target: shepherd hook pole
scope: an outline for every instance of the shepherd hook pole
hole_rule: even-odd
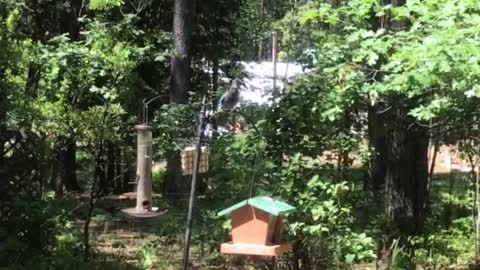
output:
[[[277,70],[277,65],[278,47],[278,31],[277,33],[276,31],[272,33],[272,54],[273,72],[273,92],[276,93],[276,88]]]
[[[201,144],[203,139],[204,133],[204,127],[206,108],[206,98],[204,95],[202,102],[202,108],[199,117],[199,121],[197,131],[197,137],[195,157],[193,167],[193,171],[188,209],[187,222],[185,237],[184,251],[183,258],[183,270],[188,270],[189,260],[189,253],[191,237],[192,220],[193,210],[193,206],[195,198],[197,180],[198,176],[199,166],[201,154]]]
[[[142,114],[143,120],[143,124],[148,125],[148,105],[152,102],[158,99],[163,97],[167,97],[171,95],[165,94],[161,94],[163,95],[158,95],[154,97],[147,101],[145,97],[142,102],[143,104],[143,110]]]

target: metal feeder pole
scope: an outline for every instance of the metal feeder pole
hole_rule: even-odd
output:
[[[272,54],[273,72],[273,89],[274,93],[276,92],[276,88],[277,70],[277,64],[278,46],[278,31],[277,33],[276,31],[272,33]]]
[[[193,208],[195,197],[197,180],[198,176],[199,166],[201,155],[201,144],[203,140],[205,123],[206,103],[206,98],[204,95],[202,102],[202,107],[199,116],[199,121],[197,131],[197,136],[196,149],[193,167],[193,171],[189,201],[185,239],[183,259],[183,270],[188,270],[189,260],[189,253],[190,247],[191,235]]]

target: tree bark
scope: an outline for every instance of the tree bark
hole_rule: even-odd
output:
[[[5,145],[6,139],[2,135],[6,133],[4,133],[5,129],[2,124],[3,124],[1,121],[5,119],[0,117],[0,193],[4,195],[0,197],[0,216],[2,216],[2,214],[5,218],[8,214],[3,209],[4,203],[9,201],[8,194],[9,194],[7,177],[5,159],[4,153],[5,151]],[[0,217],[0,223],[5,220],[4,219]]]
[[[122,163],[121,148],[119,147],[115,147],[115,179],[114,190],[115,194],[119,194],[123,191],[121,175],[122,175]]]
[[[166,196],[170,198],[175,198],[188,197],[189,188],[187,181],[187,176],[183,176],[181,172],[181,166],[180,153],[172,153],[167,159],[166,181],[164,186],[163,191]]]
[[[123,164],[122,175],[122,191],[124,192],[128,192],[133,191],[133,189],[128,182],[133,181],[133,176],[132,169],[129,165],[130,158],[129,160],[128,157],[128,153],[129,153],[126,148],[122,148],[122,160]]]
[[[175,40],[175,46],[176,54],[172,61],[171,74],[171,101],[177,103],[181,104],[186,102],[188,98],[188,94],[191,90],[191,85],[190,81],[191,77],[191,51],[193,31],[194,11],[194,0],[175,0],[174,9],[174,20],[173,24]]]
[[[171,74],[171,102],[181,104],[183,104],[187,102],[189,92],[191,91],[191,50],[194,25],[194,0],[175,0],[174,7],[174,19],[173,26],[174,30],[176,55],[172,61]],[[181,173],[181,163],[179,153],[174,153],[168,156],[167,161],[167,174],[164,189],[165,195],[169,195],[188,193],[188,186]]]
[[[219,60],[217,56],[213,61],[212,74],[212,97],[213,95],[214,97],[218,90],[219,82]],[[213,134],[214,138],[216,138],[218,130],[218,124],[216,120],[217,119],[213,119],[212,127],[213,129]],[[213,108],[217,108],[218,106],[218,101],[217,99],[213,99]]]
[[[413,235],[422,232],[424,224],[426,205],[428,194],[427,186],[428,180],[428,132],[423,129],[415,130],[409,129],[407,125],[409,121],[405,123],[406,115],[405,111],[401,109],[397,109],[392,120],[398,123],[402,120],[405,124],[395,126],[387,133],[386,142],[387,147],[386,156],[385,197],[385,210],[392,230],[409,235]]]
[[[106,175],[106,169],[105,171],[106,164],[104,156],[104,153],[99,153],[96,158],[95,167],[95,175],[97,179],[98,177],[98,194],[103,195],[107,193],[108,191],[108,183]]]
[[[395,105],[396,97],[390,97],[392,100],[391,109],[378,113],[382,108],[376,103],[369,107],[368,113],[370,146],[374,149],[371,159],[370,174],[371,178],[370,183],[374,191],[380,189],[383,184],[385,211],[388,221],[387,233],[400,233],[411,235],[420,233],[423,229],[429,194],[428,183],[428,157],[429,135],[426,129],[416,126],[413,118],[407,115],[409,108]],[[406,22],[393,20],[389,14],[373,27],[383,27],[391,31],[397,31],[407,27]],[[405,5],[405,0],[389,0],[390,4],[395,7]]]
[[[70,137],[67,141],[66,149],[63,151],[64,173],[64,183],[66,190],[71,191],[82,191],[78,183],[76,171],[77,167],[76,156],[76,141]]]
[[[61,148],[59,158],[59,172],[61,173],[56,176],[63,179],[57,179],[57,185],[63,185],[67,191],[77,191],[81,192],[82,190],[78,182],[76,171],[77,169],[76,153],[77,151],[75,138],[72,136],[66,138],[64,147]],[[66,9],[66,13],[61,19],[65,22],[62,26],[62,32],[68,32],[70,38],[74,41],[78,39],[79,28],[77,15],[75,11],[76,4],[69,0],[70,8]],[[40,79],[40,70],[35,73]],[[39,78],[34,81],[38,84]]]
[[[386,169],[385,159],[386,153],[386,147],[385,124],[383,120],[383,115],[379,114],[379,106],[380,105],[376,104],[368,107],[368,133],[370,153],[371,153],[369,168],[369,177],[367,185],[367,189],[375,193],[381,190],[384,184]]]
[[[55,164],[54,167],[54,171],[53,169],[54,174],[52,176],[52,185],[55,191],[55,196],[60,198],[63,197],[64,193],[64,186],[65,172],[64,168],[65,168],[62,156],[62,152],[60,150],[57,154],[56,166]]]
[[[369,103],[367,111],[368,115],[368,133],[370,156],[369,168],[368,175],[369,175],[364,184],[366,190],[370,191],[374,194],[379,194],[385,182],[386,167],[385,163],[386,151],[386,140],[384,115],[382,112],[382,107],[378,102],[375,97],[370,97]],[[372,30],[376,31],[387,26],[383,22],[387,20],[387,16],[377,17],[376,13],[372,11],[370,22]],[[375,74],[375,80],[379,81],[383,80],[383,74],[379,72]],[[383,61],[379,61],[376,66],[370,67],[374,69],[380,69],[381,65]]]
[[[107,145],[107,181],[109,185],[108,187],[110,191],[114,190],[115,186],[115,146],[112,142],[108,142]]]
[[[50,187],[55,190],[58,196],[63,196],[63,192],[64,188],[68,191],[83,191],[78,183],[76,171],[77,167],[76,158],[76,141],[70,138],[66,138],[66,143],[56,149],[56,154],[55,161],[52,166],[51,174]]]

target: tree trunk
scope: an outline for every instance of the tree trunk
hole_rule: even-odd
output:
[[[164,186],[163,191],[166,196],[170,198],[175,198],[188,197],[189,188],[187,178],[187,176],[183,176],[181,172],[181,162],[179,153],[172,153],[167,159],[166,181]]]
[[[368,184],[372,191],[384,190],[384,205],[389,225],[387,234],[398,232],[410,235],[420,233],[423,228],[429,193],[428,186],[428,154],[429,136],[426,130],[413,125],[414,120],[407,115],[408,108],[395,108],[379,112],[384,108],[375,103],[368,107],[368,133],[370,146],[372,153],[370,167],[370,180]],[[395,21],[389,13],[378,21],[372,21],[373,29],[384,28],[393,31],[404,29],[408,25],[403,21]],[[389,0],[390,4],[395,7],[405,5],[405,0]],[[377,81],[381,81],[382,73],[378,73]]]
[[[63,192],[64,188],[68,191],[82,191],[78,183],[77,178],[76,171],[77,167],[76,160],[76,144],[75,140],[71,139],[67,139],[65,145],[56,149],[56,155],[55,160],[52,166],[51,173],[50,187],[55,190],[58,196],[63,196]]]
[[[133,179],[132,167],[130,167],[130,159],[128,159],[128,150],[124,147],[122,153],[123,161],[122,178],[123,182],[122,187],[123,185],[122,191],[124,192],[128,192],[133,191],[133,189],[130,185],[129,182],[134,180]]]
[[[108,182],[107,180],[105,166],[106,168],[105,160],[103,156],[103,153],[101,153],[97,156],[95,164],[95,174],[97,178],[98,176],[98,190],[99,190],[98,194],[103,195],[107,193],[108,193]]]
[[[62,148],[60,157],[62,165],[61,166],[63,171],[61,172],[60,177],[64,177],[61,181],[65,187],[66,191],[77,191],[81,192],[82,190],[78,183],[76,171],[77,170],[76,153],[77,151],[75,138],[69,136],[66,140],[65,146]],[[78,37],[79,28],[78,25],[78,21],[74,7],[75,5],[74,3],[70,3],[70,8],[67,9],[67,13],[65,15],[62,19],[64,23],[62,27],[63,32],[68,32],[70,37],[74,42]]]
[[[212,74],[212,97],[213,95],[214,97],[218,90],[219,80],[219,60],[217,56],[213,61]],[[213,129],[213,134],[214,138],[216,138],[218,130],[218,124],[216,120],[217,119],[213,119],[212,127]],[[213,99],[213,108],[217,108],[218,106],[218,101],[217,99]]]
[[[114,190],[115,194],[119,194],[123,191],[121,175],[122,175],[122,163],[121,148],[119,147],[115,147],[115,182],[114,186],[115,188]]]
[[[38,87],[40,79],[40,66],[36,64],[32,63],[29,66],[27,80],[26,87],[27,95],[32,97],[36,97],[38,93]]]
[[[385,176],[386,172],[385,155],[386,157],[385,130],[383,116],[377,113],[381,110],[379,110],[379,106],[377,104],[368,107],[368,132],[370,153],[371,153],[369,168],[369,178],[366,184],[366,188],[371,191],[375,194],[380,191],[384,184]]]
[[[108,142],[107,145],[107,181],[109,185],[108,188],[110,191],[114,190],[115,186],[115,146],[112,142]]]
[[[52,186],[55,191],[55,196],[60,198],[63,197],[64,191],[63,186],[64,188],[64,182],[65,176],[64,172],[65,172],[64,168],[65,168],[62,156],[62,154],[61,150],[57,153],[56,164],[54,167],[53,172],[51,180],[52,180]]]
[[[474,196],[474,206],[475,230],[475,254],[477,267],[479,266],[480,262],[480,167],[477,167],[477,169],[475,173],[475,178],[474,189],[475,187]]]
[[[387,148],[386,155],[385,198],[385,211],[390,223],[390,228],[396,231],[410,235],[417,234],[421,232],[423,228],[425,217],[426,204],[428,196],[427,184],[428,182],[428,133],[425,129],[414,130],[407,125],[412,121],[405,121],[408,117],[403,109],[396,109],[391,123],[395,125],[387,134],[386,141]]]
[[[76,171],[77,167],[76,158],[76,142],[74,139],[68,138],[66,148],[63,152],[64,171],[65,169],[64,176],[64,180],[63,180],[66,190],[71,191],[82,191],[78,183]]]
[[[188,94],[191,90],[191,85],[190,81],[191,77],[191,51],[193,30],[194,10],[194,0],[175,0],[174,9],[174,20],[173,25],[174,29],[176,54],[172,61],[171,74],[171,101],[180,104],[187,102]]]
[[[2,126],[0,121],[0,177],[1,177],[5,169],[4,167],[5,165],[4,161],[5,157],[4,154],[5,150],[5,146],[6,138],[5,138],[1,135],[5,134],[4,131],[5,130]],[[0,181],[1,182],[7,182],[5,181]],[[0,119],[1,122],[3,120],[1,119]],[[4,179],[6,178],[1,178],[0,179]]]
[[[4,132],[3,123],[0,122],[0,194],[4,194],[0,198],[0,223],[2,223],[7,216],[7,209],[4,209],[4,203],[11,201],[8,197],[9,192],[8,187],[7,175],[6,171],[5,156],[4,158],[5,144],[6,138],[3,137]],[[4,119],[0,119],[1,122]]]
[[[369,176],[364,183],[365,189],[376,195],[379,194],[385,182],[386,166],[385,162],[386,152],[385,135],[386,137],[384,115],[382,112],[382,107],[378,102],[375,97],[371,97],[367,112],[368,114],[368,134],[370,155],[369,170],[368,172]],[[370,23],[373,31],[376,31],[382,28],[386,27],[383,22],[387,20],[387,16],[383,16],[378,18],[375,12],[372,12],[370,19]],[[379,81],[383,80],[383,74],[379,72],[375,74],[375,80]],[[376,65],[370,68],[376,69],[380,69],[383,61],[379,61]]]
[[[191,90],[191,85],[190,81],[191,77],[191,50],[193,30],[194,12],[194,0],[175,0],[174,9],[174,20],[173,25],[175,37],[175,43],[176,55],[172,61],[171,74],[171,102],[182,104],[186,103],[188,98],[188,94]],[[188,193],[188,186],[185,182],[181,172],[181,163],[179,153],[175,153],[168,155],[167,162],[167,173],[164,191],[168,195]]]

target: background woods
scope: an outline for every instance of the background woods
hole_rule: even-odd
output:
[[[220,113],[208,131],[209,172],[202,175],[193,219],[191,269],[386,269],[478,269],[480,250],[480,146],[478,120],[480,116],[480,6],[477,0],[243,0],[237,1],[147,0],[0,0],[0,231],[0,269],[178,269],[181,264],[186,199],[192,179],[181,174],[180,151],[194,142],[201,97],[206,96],[208,110],[216,113],[219,99],[234,79],[242,80],[241,99],[235,112]],[[287,216],[284,228],[285,240],[293,243],[293,251],[275,261],[220,255],[219,244],[228,240],[231,226],[227,218],[217,216],[217,211],[249,197],[253,181],[253,194],[272,196],[295,206],[298,211]],[[133,204],[136,181],[135,162],[135,125],[144,122],[143,102],[154,99],[146,108],[153,135],[153,182],[155,206],[168,211],[159,218],[146,221],[128,218],[119,210]],[[272,34],[279,33],[277,89],[273,89]]]

